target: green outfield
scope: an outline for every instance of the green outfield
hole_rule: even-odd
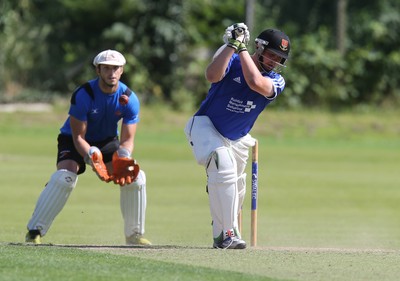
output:
[[[120,212],[118,186],[100,182],[90,170],[79,178],[78,183],[67,204],[43,240],[44,246],[27,246],[23,244],[27,224],[41,190],[55,168],[56,136],[65,116],[65,105],[58,105],[53,112],[35,113],[0,113],[0,269],[0,280],[305,280],[398,280],[400,273],[400,122],[398,112],[342,113],[267,111],[261,116],[252,133],[259,141],[259,178],[258,247],[244,250],[227,251],[211,249],[211,223],[205,186],[206,174],[195,162],[182,131],[189,113],[172,113],[160,107],[144,108],[137,134],[135,156],[147,176],[148,205],[146,227],[146,235],[155,245],[149,248],[124,248],[123,226]],[[250,232],[250,190],[248,189],[243,219],[243,238],[249,242]]]

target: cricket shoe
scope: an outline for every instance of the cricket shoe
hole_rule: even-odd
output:
[[[245,249],[246,247],[246,242],[243,240],[242,240],[235,236],[231,236],[233,237],[228,237],[223,240],[224,241],[218,242],[214,241],[213,246],[213,248],[220,249]]]
[[[137,234],[133,234],[132,236],[126,237],[126,245],[138,245],[145,246],[152,245],[152,244],[149,240],[145,238],[141,235]]]
[[[41,236],[39,231],[37,230],[29,230],[25,237],[25,241],[26,243],[41,244]]]

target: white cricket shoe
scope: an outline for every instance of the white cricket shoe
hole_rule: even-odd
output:
[[[219,242],[214,241],[213,246],[213,248],[220,249],[245,249],[246,247],[246,242],[243,240],[235,236],[231,237],[228,237],[222,241],[218,243]]]

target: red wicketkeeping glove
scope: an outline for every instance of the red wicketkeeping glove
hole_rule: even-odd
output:
[[[118,151],[114,152],[112,159],[113,172],[112,179],[115,184],[119,184],[121,186],[134,182],[139,174],[140,168],[136,161],[130,157],[130,154],[128,150],[121,147]]]
[[[102,181],[109,182],[113,179],[112,178],[108,173],[107,169],[103,161],[103,157],[101,152],[97,147],[93,146],[92,146],[89,151],[86,157],[85,158],[85,162],[92,166],[93,170]]]

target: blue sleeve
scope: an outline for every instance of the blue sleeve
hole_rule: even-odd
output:
[[[278,95],[284,90],[285,86],[285,82],[284,78],[280,75],[274,78],[273,79],[274,90],[276,94],[277,95]]]
[[[87,117],[90,106],[91,99],[90,97],[83,88],[77,91],[75,95],[75,102],[70,104],[69,115],[81,121],[87,121]]]
[[[282,93],[285,87],[285,81],[283,77],[280,74],[274,73],[270,75],[267,75],[271,78],[273,86],[274,96],[272,97],[265,97],[269,100],[273,100],[277,98],[276,97]]]
[[[134,92],[133,91],[130,97],[129,96],[129,101],[127,107],[127,109],[123,117],[123,123],[126,124],[134,124],[139,122],[140,103],[139,100]]]
[[[225,76],[228,73],[231,68],[234,61],[236,60],[240,61],[240,59],[238,54],[234,53],[231,58],[225,71]]]

